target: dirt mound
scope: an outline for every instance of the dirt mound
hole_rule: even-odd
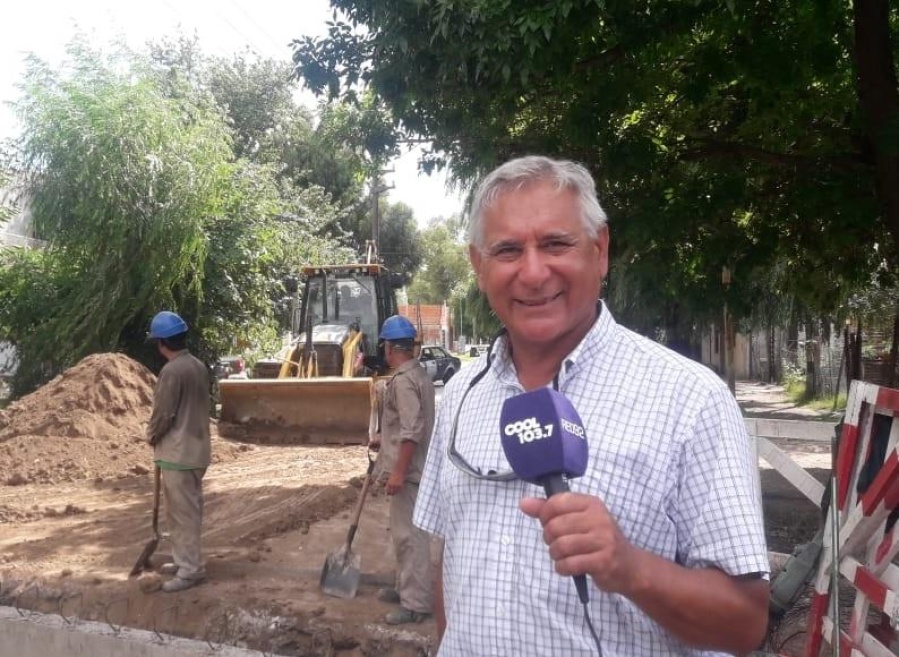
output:
[[[34,392],[11,404],[0,417],[0,484],[15,485],[120,477],[145,474],[150,466],[152,453],[144,438],[146,424],[151,413],[153,392],[156,378],[148,369],[123,354],[104,353],[89,356]],[[233,458],[234,450],[228,446],[223,449],[213,448],[216,461]]]
[[[10,405],[0,426],[0,442],[18,435],[78,438],[104,438],[116,435],[134,435],[140,433],[148,418],[151,407],[155,376],[142,365],[122,354],[105,353],[88,356],[42,387]]]

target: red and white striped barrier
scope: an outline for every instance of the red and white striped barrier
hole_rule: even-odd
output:
[[[824,535],[824,544],[809,615],[806,657],[818,657],[824,644],[838,641],[841,656],[895,657],[898,636],[895,628],[899,625],[899,568],[891,562],[899,552],[899,523],[890,522],[890,514],[899,507],[899,422],[893,419],[899,416],[899,391],[854,380],[851,387],[837,453],[836,469],[837,511],[828,513]],[[848,626],[833,617],[831,601],[831,569],[834,563],[833,522],[838,522],[837,567],[841,577],[838,586],[855,590],[855,600]]]

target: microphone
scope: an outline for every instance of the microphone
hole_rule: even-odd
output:
[[[502,408],[500,425],[503,450],[512,469],[522,480],[543,486],[547,497],[570,490],[565,478],[582,476],[586,469],[588,457],[586,434],[583,423],[570,401],[557,391],[547,387],[511,397],[505,401]],[[589,599],[585,575],[575,575],[574,579],[580,601],[586,605]]]

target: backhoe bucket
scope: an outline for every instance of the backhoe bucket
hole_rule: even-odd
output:
[[[219,382],[221,409],[219,432],[222,436],[268,444],[367,444],[371,417],[372,377],[320,377],[308,379],[291,378],[271,379],[227,379]]]

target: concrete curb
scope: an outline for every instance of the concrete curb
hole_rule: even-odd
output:
[[[261,652],[181,638],[161,633],[114,626],[108,623],[99,623],[72,618],[66,619],[59,615],[52,615],[0,606],[0,657],[116,657],[122,655],[133,657],[166,657],[212,655],[219,657],[260,657]]]

